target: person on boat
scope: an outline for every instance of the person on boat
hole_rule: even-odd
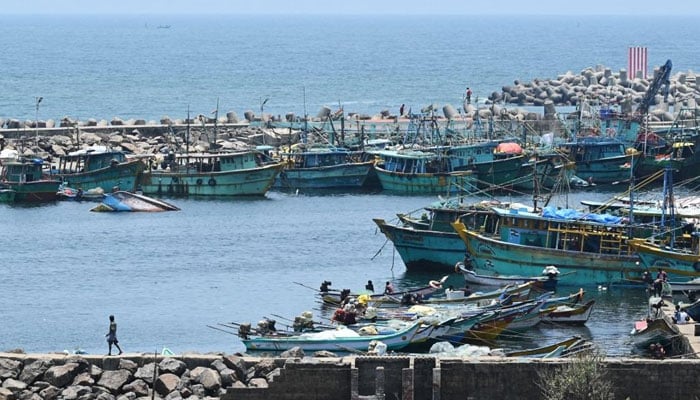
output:
[[[646,284],[646,288],[647,294],[649,294],[653,293],[654,289],[654,280],[650,271],[647,270],[643,273],[642,277],[642,281]]]
[[[472,91],[469,86],[468,88],[467,86],[466,93],[466,98],[467,104],[470,104],[471,102]]]
[[[653,357],[657,359],[661,359],[665,358],[665,350],[663,346],[659,343],[654,343],[650,345],[650,351]]]
[[[365,288],[367,291],[374,292],[374,288],[373,283],[371,280],[368,280],[367,285],[366,283]]]
[[[655,296],[660,297],[662,294],[663,286],[664,282],[667,282],[667,275],[665,271],[661,268],[660,269],[659,267],[657,276],[654,282],[654,292]]]
[[[82,199],[84,195],[84,192],[81,186],[77,190],[76,195],[76,199],[80,200],[81,199]]]
[[[120,356],[123,352],[118,343],[118,340],[116,335],[117,329],[117,325],[115,321],[115,317],[111,314],[109,317],[110,324],[108,333],[104,336],[106,336],[109,348],[108,355],[112,356],[111,355],[113,344],[118,350]]]
[[[329,288],[332,284],[332,282],[324,280],[321,285],[319,290],[321,291],[319,292],[323,292],[325,293],[329,291]]]
[[[401,104],[399,112],[399,115],[400,117],[404,115],[405,105],[406,104]]]
[[[396,291],[395,290],[393,286],[390,281],[387,281],[385,285],[384,295],[385,294],[392,294]]]
[[[680,305],[676,305],[675,308],[675,312],[673,317],[674,323],[679,324],[686,324],[689,322],[690,318],[686,311],[682,310],[681,311]]]

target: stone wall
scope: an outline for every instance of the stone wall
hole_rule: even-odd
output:
[[[232,400],[387,399],[541,399],[538,383],[542,372],[558,367],[567,360],[541,360],[489,358],[468,359],[402,356],[383,357],[269,358],[252,358],[233,355],[188,355],[168,357],[148,355],[109,357],[50,354],[36,355],[0,353],[0,400],[78,399],[123,400],[150,399],[152,395],[159,399],[194,399],[219,398]],[[695,384],[697,374],[700,369],[700,359],[671,359],[661,360],[612,358],[604,361],[607,378],[613,385],[616,399],[646,399],[655,394],[671,399],[687,399],[700,398],[700,386]]]

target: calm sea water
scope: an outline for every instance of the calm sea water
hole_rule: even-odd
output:
[[[38,119],[69,117],[87,119],[184,117],[188,104],[194,113],[210,113],[219,98],[221,111],[259,111],[261,102],[269,97],[264,110],[278,115],[288,112],[315,114],[323,105],[372,114],[386,108],[396,110],[403,103],[415,109],[431,103],[459,105],[466,85],[482,98],[517,79],[546,78],[600,64],[624,69],[628,45],[648,45],[651,66],[673,59],[675,71],[699,70],[696,43],[700,27],[689,17],[471,17],[457,16],[405,17],[260,16],[158,17],[24,17],[0,15],[0,35],[3,39],[0,118],[35,119],[35,97],[41,96]],[[119,325],[119,337],[126,351],[152,352],[166,346],[175,351],[235,351],[243,349],[235,337],[206,327],[217,323],[251,321],[275,314],[290,317],[317,307],[312,291],[293,282],[315,287],[329,279],[335,287],[362,288],[368,278],[377,283],[392,279],[399,287],[420,284],[436,277],[407,274],[401,261],[370,220],[375,217],[390,219],[397,213],[418,209],[437,199],[430,197],[402,197],[373,194],[311,196],[271,193],[257,200],[173,200],[183,211],[163,214],[99,214],[87,212],[92,204],[63,202],[36,207],[0,206],[0,242],[3,248],[0,266],[0,349],[23,348],[27,351],[58,351],[80,348],[92,353],[106,352],[107,315],[114,314]],[[626,340],[632,321],[645,311],[642,292],[615,288],[598,292],[593,288],[587,293],[600,301],[587,327],[571,330],[537,328],[528,336],[533,344],[579,333],[604,345],[609,354],[629,354]],[[608,195],[588,191],[579,197],[598,198]],[[160,24],[171,24],[171,29],[157,29]]]
[[[35,97],[40,96],[39,119],[59,119],[65,116],[82,119],[141,118],[154,121],[165,115],[184,119],[188,104],[193,113],[210,114],[219,98],[221,111],[236,111],[240,117],[246,109],[259,113],[261,102],[268,98],[263,111],[278,115],[290,112],[315,115],[322,106],[374,114],[386,108],[396,112],[402,103],[415,110],[431,103],[460,105],[467,85],[482,99],[517,79],[554,78],[559,74],[601,64],[617,70],[626,67],[628,46],[648,46],[650,67],[661,65],[670,58],[676,71],[700,70],[696,42],[700,28],[693,17],[650,16],[646,17],[508,16],[222,16],[77,16],[73,17],[0,15],[0,35],[3,39],[0,116],[33,120],[36,116]],[[156,28],[167,23],[170,29]]]

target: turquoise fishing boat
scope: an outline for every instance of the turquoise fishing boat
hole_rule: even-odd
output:
[[[466,252],[465,244],[452,227],[451,223],[459,220],[473,229],[490,230],[495,228],[486,225],[486,215],[491,213],[490,209],[495,203],[490,201],[466,204],[457,199],[452,199],[442,202],[437,202],[430,206],[424,208],[424,213],[417,218],[407,214],[398,214],[399,222],[391,223],[379,218],[372,219],[381,231],[393,244],[405,265],[407,269],[414,271],[431,272],[453,272],[455,267],[456,263],[463,260]],[[497,203],[506,208],[505,204]]]
[[[253,150],[228,153],[206,153],[172,154],[166,159],[160,169],[149,169],[142,173],[139,182],[140,189],[146,194],[177,196],[263,196],[273,185],[276,177],[284,166],[283,162],[266,162],[262,153]]]
[[[59,157],[58,166],[50,171],[54,177],[65,182],[67,186],[81,189],[85,191],[92,189],[100,188],[106,191],[110,191],[115,187],[124,190],[132,191],[136,190],[137,180],[138,175],[145,169],[145,165],[140,159],[129,160],[122,151],[113,150],[103,146],[93,146],[93,147],[69,153],[68,155]]]
[[[514,183],[521,174],[523,165],[528,159],[518,143],[504,141],[488,141],[471,144],[452,146],[445,150],[450,158],[451,167],[453,171],[470,170],[474,172],[478,181],[478,187],[482,188],[495,186],[500,187],[512,187]]]
[[[454,171],[448,157],[441,153],[413,150],[380,150],[369,152],[380,159],[374,167],[381,186],[383,190],[399,194],[414,195],[420,195],[441,194],[448,195],[461,192],[471,192],[476,190],[476,175],[471,171]]]
[[[632,175],[632,157],[639,153],[632,148],[629,152],[624,143],[612,138],[593,136],[579,138],[575,141],[558,145],[560,150],[565,152],[576,164],[576,175],[592,184],[607,184],[628,181]]]
[[[57,192],[61,182],[60,180],[51,178],[46,175],[43,168],[44,164],[42,159],[32,159],[20,158],[15,161],[7,161],[2,164],[2,171],[1,178],[6,201],[19,202],[38,202],[53,201],[57,199]]]
[[[285,167],[278,176],[275,182],[274,188],[287,190],[304,189],[357,189],[363,187],[375,162],[363,159],[363,152],[352,151],[342,148],[322,146],[324,147],[313,147],[285,153],[280,153],[280,157],[285,163]]]
[[[645,269],[639,262],[639,258],[626,242],[629,237],[635,237],[635,227],[628,225],[622,218],[603,214],[581,213],[574,210],[557,210],[551,207],[545,207],[542,213],[492,207],[497,228],[493,235],[468,229],[462,222],[455,222],[453,226],[464,242],[471,261],[475,268],[493,274],[530,276],[538,274],[547,266],[554,265],[560,270],[559,285],[593,285],[628,284],[634,280],[639,281]]]

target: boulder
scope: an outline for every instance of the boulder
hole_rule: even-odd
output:
[[[229,355],[231,356],[226,356],[223,360],[226,366],[234,371],[239,379],[243,379],[246,375],[246,371],[247,369],[243,358],[235,355]]]
[[[184,373],[187,367],[183,361],[174,358],[168,357],[162,360],[158,365],[158,369],[162,372],[176,374],[174,375],[180,376]]]
[[[0,400],[15,400],[16,398],[15,394],[10,390],[9,389],[0,387]]]
[[[49,359],[39,359],[25,366],[18,378],[29,385],[33,383],[37,380],[42,378],[44,374],[49,367],[53,366],[53,361]]]
[[[155,382],[154,386],[154,390],[161,396],[165,396],[170,393],[177,389],[178,384],[180,383],[180,379],[177,375],[170,373],[165,373],[167,374],[160,375]]]
[[[234,383],[240,379],[234,370],[226,367],[218,372],[221,379],[221,383],[222,387],[231,387]]]
[[[127,359],[120,359],[119,365],[118,369],[123,369],[127,370],[133,374],[138,368],[138,366],[134,361]]]
[[[13,378],[17,378],[20,374],[22,366],[21,362],[15,360],[0,358],[0,379]]]
[[[268,383],[266,379],[262,378],[252,378],[248,384],[248,387],[259,388],[268,388]]]
[[[61,388],[65,387],[72,382],[78,374],[81,366],[77,363],[65,363],[67,364],[49,367],[44,374],[44,380],[54,386]]]
[[[125,392],[131,392],[135,393],[139,397],[147,396],[149,392],[149,385],[145,381],[141,379],[136,380],[123,386],[122,389]]]
[[[77,385],[90,386],[94,385],[95,381],[89,372],[82,372],[76,376],[72,383],[72,385]]]
[[[98,385],[108,389],[114,394],[118,393],[122,386],[130,382],[134,378],[131,372],[127,370],[117,370],[115,371],[104,371],[101,376],[97,384]]]
[[[338,356],[332,352],[325,350],[320,350],[322,351],[317,351],[313,353],[313,357],[318,358],[333,358]]]
[[[221,378],[218,372],[213,369],[204,367],[197,367],[191,371],[191,378],[196,382],[202,384],[206,391],[211,394],[218,391],[221,386]]]
[[[23,381],[11,378],[7,378],[9,379],[5,379],[2,383],[2,387],[6,389],[9,389],[11,392],[16,393],[26,389],[28,385],[24,382]]]
[[[150,385],[154,384],[153,383],[155,363],[151,362],[137,369],[133,377],[138,380],[143,380]]]
[[[296,346],[292,348],[281,353],[280,356],[282,358],[303,358],[305,355],[304,351],[298,346]]]
[[[87,386],[74,385],[64,389],[61,393],[61,398],[67,400],[74,400],[86,395],[92,393],[91,387]]]
[[[52,385],[49,386],[39,391],[39,395],[43,398],[42,399],[48,400],[52,400],[56,398],[61,392],[62,391],[58,388]]]
[[[228,368],[224,362],[223,359],[216,359],[211,363],[211,367],[212,367],[219,372],[220,372],[223,370]]]

